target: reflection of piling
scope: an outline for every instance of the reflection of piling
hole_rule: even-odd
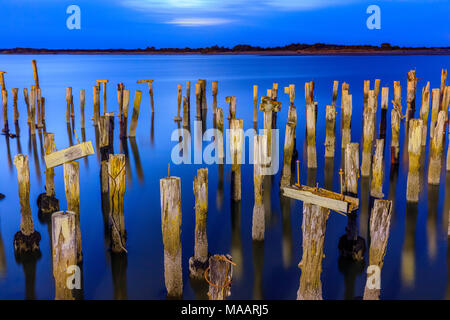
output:
[[[375,98],[375,93],[373,90],[369,90],[368,97],[368,102],[366,107],[363,113],[364,120],[363,125],[363,138],[361,172],[361,176],[368,177],[370,174],[372,155],[373,140],[375,135]]]
[[[264,141],[265,136],[261,135],[254,135],[254,146],[253,150],[254,154],[253,164],[254,170],[254,197],[255,201],[253,209],[252,228],[252,240],[264,240],[265,225],[265,221],[263,199],[263,178],[264,176],[262,170],[263,163],[262,162],[264,150]]]
[[[117,155],[109,155],[108,167],[109,185],[110,214],[109,218],[110,222],[111,246],[112,251],[117,253],[124,252],[128,252],[125,248],[126,234],[124,216],[124,204],[125,182],[125,154],[119,154]]]
[[[380,198],[384,197],[383,191],[384,169],[384,139],[376,139],[376,145],[375,154],[373,155],[372,170],[371,190],[370,193],[372,197]]]
[[[303,241],[302,239],[303,255],[299,267],[301,270],[300,285],[297,294],[297,300],[322,300],[322,284],[320,279],[322,271],[322,260],[324,256],[323,251],[326,226],[329,214],[329,209],[308,203],[303,203],[303,216],[302,227]]]
[[[368,276],[364,293],[364,300],[379,300],[380,294],[380,287],[378,286],[380,281],[380,273],[383,266],[390,230],[390,226],[392,209],[392,201],[376,199],[372,211],[370,221],[370,236],[371,234],[369,257],[369,265],[379,267],[379,270],[372,270],[375,274],[375,279]]]
[[[422,121],[423,125],[422,142],[422,146],[426,146],[427,128],[429,112],[430,104],[430,82],[428,82],[426,86],[422,88],[422,100],[420,112],[420,118]]]
[[[81,238],[80,215],[80,195],[79,172],[79,163],[74,161],[68,162],[63,164],[64,170],[64,181],[67,204],[68,211],[74,212],[76,219],[76,235],[77,259],[78,263],[82,261]]]
[[[20,204],[21,220],[20,231],[15,234],[14,239],[14,248],[16,253],[20,253],[34,251],[39,251],[39,243],[41,239],[39,232],[35,231],[32,216],[29,200],[30,184],[29,165],[28,156],[20,154],[15,156],[14,161],[17,171],[19,199]]]
[[[53,273],[55,280],[55,300],[74,300],[74,293],[71,289],[67,287],[67,268],[77,264],[76,215],[75,213],[68,211],[66,212],[60,211],[52,214],[52,244],[53,266]]]
[[[164,250],[164,274],[167,293],[168,297],[182,297],[182,287],[183,289],[182,278],[181,253],[181,224],[182,220],[181,203],[181,181],[179,177],[171,177],[169,176],[160,180],[161,211],[162,231]]]
[[[422,149],[421,143],[422,139],[422,133],[423,129],[422,120],[418,119],[411,119],[409,125],[409,139],[408,143],[409,163],[409,168],[407,182],[407,189],[406,196],[408,201],[414,202],[418,202],[420,189],[419,172],[421,166],[420,161]]]
[[[209,287],[208,296],[210,300],[224,300],[231,295],[231,286],[233,271],[233,266],[232,259],[230,255],[215,255],[209,258],[209,271],[206,275],[209,279]]]
[[[232,161],[232,191],[231,196],[232,200],[237,201],[241,201],[241,165],[242,161],[243,137],[243,119],[232,119],[230,127],[230,150]]]
[[[388,97],[389,99],[389,87],[384,87],[382,88],[381,107],[381,114],[379,132],[379,138],[385,140],[386,140],[387,117],[387,111],[389,102]]]
[[[141,91],[136,91],[135,93],[135,97],[133,107],[133,112],[128,136],[133,137],[136,135],[136,131],[138,119],[142,93]]]
[[[208,246],[206,225],[208,209],[208,168],[197,170],[197,175],[194,179],[193,188],[195,199],[195,218],[196,222],[195,227],[195,237],[194,256],[189,259],[189,269],[191,277],[202,278],[204,271],[208,265]]]
[[[428,184],[439,185],[440,181],[441,165],[442,161],[442,157],[444,146],[445,123],[446,121],[446,111],[440,111],[434,133],[434,136],[431,140],[430,147],[430,157],[428,171]],[[422,140],[424,140],[426,136],[422,136]]]
[[[349,192],[356,195],[358,190],[359,168],[359,143],[350,143],[346,145],[345,154],[344,169],[345,175],[344,188],[346,192]]]

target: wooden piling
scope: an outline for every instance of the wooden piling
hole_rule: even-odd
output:
[[[423,129],[422,120],[418,119],[411,119],[409,125],[409,138],[408,142],[409,164],[409,168],[407,182],[407,189],[406,196],[408,201],[413,202],[418,202],[420,189],[420,177],[419,177],[421,165],[420,161],[421,157],[422,145],[422,135]]]
[[[441,101],[443,96],[445,92],[444,91],[446,87],[447,77],[447,69],[442,69],[441,72],[441,74],[440,91],[442,95],[440,98]]]
[[[430,157],[428,171],[428,183],[434,185],[439,185],[440,181],[441,166],[444,147],[444,143],[446,124],[446,111],[440,111],[439,113],[436,128],[435,126],[434,136],[431,140],[430,145]],[[447,155],[447,164],[449,160]],[[421,137],[424,139],[424,136]]]
[[[135,97],[133,107],[133,112],[131,121],[130,126],[130,128],[128,136],[133,137],[136,135],[137,123],[139,115],[139,111],[140,107],[142,92],[138,90],[135,93]]]
[[[80,223],[80,195],[79,172],[79,163],[75,161],[64,163],[64,180],[65,192],[67,204],[67,210],[75,213],[76,217],[76,235],[77,257],[77,261],[82,262],[81,230]]]
[[[306,104],[306,128],[307,134],[306,132],[307,138],[307,168],[317,168],[316,142],[316,107],[313,100],[313,97],[311,97],[311,87],[310,83],[305,83],[305,92]]]
[[[18,98],[18,88],[13,88],[12,91],[13,98],[14,114],[14,123],[17,124],[18,124],[19,117],[18,104],[17,106]]]
[[[322,272],[322,260],[324,256],[323,251],[326,226],[329,214],[329,209],[308,203],[303,203],[303,214],[302,229],[303,239],[302,243],[303,251],[303,255],[299,267],[301,270],[300,285],[297,294],[297,300],[322,300],[322,286],[320,277]]]
[[[30,123],[31,121],[31,115],[29,99],[28,90],[29,89],[25,88],[23,90],[25,105],[26,103],[27,113],[27,123]]]
[[[210,300],[224,300],[231,295],[231,287],[233,270],[233,266],[232,259],[230,255],[215,255],[209,258],[209,269],[206,275],[209,279],[209,285],[208,296]]]
[[[336,120],[335,122],[336,114],[336,106],[331,105],[327,105],[326,108],[326,129],[325,150],[325,158],[334,158],[335,150],[335,134]]]
[[[345,191],[353,194],[357,196],[358,190],[359,168],[359,143],[349,143],[346,145],[345,152],[344,171],[345,175],[344,186]]]
[[[217,103],[218,85],[218,81],[214,81],[212,82],[212,86],[213,104],[213,113],[214,117],[216,115]],[[215,121],[214,122],[215,124]]]
[[[243,119],[232,119],[231,121],[229,134],[230,140],[230,150],[232,162],[232,189],[231,196],[232,200],[237,201],[241,201],[241,165],[242,161],[243,139]]]
[[[342,117],[341,115],[342,123],[342,144],[340,148],[345,149],[348,143],[350,143],[351,139],[351,128],[352,106],[352,95],[348,93],[348,89],[344,91],[344,85],[343,83],[342,98]]]
[[[228,120],[235,119],[236,113],[236,97],[234,96],[230,96],[225,98],[225,102],[229,104],[229,113],[227,118]]]
[[[263,169],[263,156],[265,148],[264,144],[265,136],[263,135],[255,135],[253,143],[254,144],[253,153],[254,151],[253,167],[254,189],[254,197],[255,201],[253,209],[252,224],[252,239],[258,241],[264,240],[265,228],[265,213],[263,201],[263,180],[264,176],[262,171]]]
[[[174,118],[174,121],[177,122],[182,120],[180,113],[181,113],[182,94],[182,85],[179,84],[178,87],[177,105],[177,114]]]
[[[440,93],[439,89],[432,89],[431,117],[430,126],[430,138],[431,140],[434,136],[434,132],[439,111],[441,110],[440,107]]]
[[[116,253],[127,252],[125,246],[126,238],[126,234],[124,216],[124,205],[125,183],[126,172],[125,163],[125,154],[117,154],[115,155],[109,155],[108,168],[109,186],[110,213],[109,217],[111,240],[111,250]]]
[[[426,146],[427,128],[429,112],[430,104],[430,82],[428,82],[426,86],[422,88],[422,100],[420,112],[420,118],[422,121],[423,125],[422,142],[422,146]]]
[[[55,300],[74,300],[74,295],[72,290],[67,287],[67,280],[68,276],[67,271],[68,266],[76,265],[77,261],[76,220],[76,214],[69,211],[66,212],[60,211],[52,214],[52,238],[53,275],[55,280]]]
[[[39,244],[41,237],[39,233],[34,228],[31,209],[29,200],[30,186],[29,163],[27,155],[19,154],[14,157],[14,164],[17,170],[19,199],[21,216],[20,231],[15,234],[14,239],[14,249],[16,253],[39,251]]]
[[[97,86],[93,86],[93,116],[94,126],[98,126],[98,124],[100,113],[99,94],[99,87]]]
[[[155,80],[149,79],[147,80],[138,80],[137,83],[148,83],[148,84],[150,99],[152,113],[154,113],[154,106],[153,89],[153,81]]]
[[[389,238],[392,208],[392,201],[386,200],[376,199],[372,211],[370,218],[370,241],[369,262],[369,266],[375,266],[379,268],[380,272],[383,267],[387,244]],[[364,292],[363,300],[379,300],[380,296],[380,287],[377,288],[377,283],[371,283],[372,278],[368,276]],[[381,282],[379,273],[376,278]]]
[[[378,101],[378,100],[380,89],[381,80],[379,79],[375,79],[374,84],[375,102],[374,106],[375,104],[374,111],[375,109],[375,114],[377,113]]]
[[[107,112],[107,83],[110,81],[108,80],[98,80],[96,81],[98,88],[101,82],[102,83],[103,99],[103,114],[104,116]]]
[[[445,89],[444,93],[440,93],[442,94],[441,103],[441,110],[448,111],[450,100],[450,86],[447,86]]]
[[[332,105],[335,106],[337,105],[337,98],[339,85],[339,81],[334,81],[333,84],[333,88],[332,101]]]
[[[381,114],[379,132],[379,138],[385,140],[386,138],[387,118],[387,112],[389,101],[389,87],[383,87],[381,93],[382,91],[381,102]]]
[[[2,130],[3,133],[7,134],[9,133],[8,114],[7,110],[8,94],[6,90],[2,90],[2,94],[3,110],[3,117],[4,127]]]
[[[81,129],[84,129],[85,127],[85,90],[80,90],[80,113]]]
[[[121,135],[122,139],[123,138],[127,137],[128,127],[129,104],[130,98],[130,91],[128,90],[123,90],[123,101],[122,105],[123,113],[123,131]]]
[[[195,235],[194,256],[189,259],[189,266],[190,276],[195,278],[202,279],[205,271],[208,265],[208,245],[206,225],[207,224],[208,204],[208,168],[203,168],[196,171],[198,176],[194,177],[193,188],[195,199]]]
[[[217,134],[218,152],[219,164],[224,164],[225,154],[224,147],[223,130],[223,109],[221,108],[217,108],[216,113],[216,120]]]
[[[41,99],[41,117],[40,121],[41,127],[44,127],[45,125],[45,99],[43,96]]]
[[[192,82],[188,81],[186,83],[186,95],[188,110],[190,110],[190,99],[191,87],[191,83]]]
[[[383,187],[384,173],[384,139],[377,139],[376,142],[375,154],[373,155],[372,170],[371,190],[370,191],[371,196],[377,198],[384,198],[383,190],[382,185]]]
[[[4,78],[4,74],[8,72],[2,71],[0,71],[0,88],[2,91],[6,91],[5,81]]]
[[[38,128],[42,128],[43,127],[42,118],[42,102],[41,89],[37,87],[36,91],[37,109],[37,120],[36,118]],[[73,99],[72,102],[73,104]]]
[[[288,117],[286,125],[285,134],[283,161],[282,175],[280,184],[282,188],[283,187],[291,185],[292,169],[292,159],[295,147],[296,130],[297,120],[297,114],[295,105],[293,104],[295,96],[295,89],[294,85],[289,85],[291,86],[285,88],[290,96],[290,104],[288,113]]]
[[[189,126],[190,117],[189,116],[189,103],[187,99],[187,97],[183,97],[183,116],[182,120],[183,128],[188,128]]]
[[[393,107],[391,111],[391,126],[392,130],[391,141],[391,164],[397,165],[399,161],[399,136],[400,124],[402,116],[401,109],[401,87],[399,81],[394,81],[394,94]]]
[[[55,196],[54,173],[54,168],[49,168],[45,170],[46,178],[46,183],[45,187],[46,191],[46,195],[49,197],[53,197]],[[45,132],[44,137],[44,144],[45,154],[48,155],[56,151],[56,149],[54,137],[54,133]]]
[[[256,123],[257,121],[257,110],[258,92],[258,87],[257,85],[253,85],[253,101],[254,105],[253,118],[253,122]]]
[[[200,83],[196,83],[195,85],[196,103],[196,118],[197,120],[201,120],[202,113],[201,110],[201,85]]]
[[[36,95],[35,88],[32,84],[31,88],[30,97],[30,130],[32,135],[35,135],[36,122],[35,119],[35,102],[36,98],[35,93]]]
[[[37,67],[37,63],[36,60],[32,60],[33,76],[34,76],[35,84],[36,88],[39,88],[39,79]]]
[[[407,103],[406,118],[406,122],[407,126],[410,122],[408,121],[414,116],[415,110],[416,86],[417,88],[417,79],[415,75],[415,70],[412,70],[407,73]]]
[[[373,140],[374,136],[375,128],[375,119],[374,115],[375,105],[375,93],[373,90],[369,90],[368,97],[368,101],[367,106],[364,111],[363,136],[363,148],[362,157],[361,172],[361,176],[366,177],[370,175],[372,155]]]
[[[67,104],[66,111],[66,123],[70,123],[71,104],[72,98],[72,89],[71,87],[67,87],[66,90],[66,106]],[[94,107],[95,105],[95,97],[94,99]]]
[[[364,120],[364,111],[367,107],[369,98],[370,84],[370,80],[365,80],[364,83],[364,90],[363,94],[364,98],[363,109],[363,122]]]
[[[161,213],[162,233],[164,248],[164,272],[165,284],[168,297],[181,297],[183,288],[182,279],[181,250],[181,224],[182,220],[181,201],[181,181],[179,177],[173,177],[169,176],[160,180]]]

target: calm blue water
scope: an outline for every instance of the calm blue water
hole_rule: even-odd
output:
[[[166,176],[172,148],[177,144],[170,140],[171,132],[178,127],[173,121],[177,106],[177,85],[191,82],[191,133],[195,116],[195,82],[199,79],[207,79],[208,106],[207,127],[212,128],[212,105],[211,80],[219,81],[218,101],[226,116],[228,112],[225,96],[237,96],[237,117],[244,119],[244,129],[252,128],[253,107],[252,86],[258,84],[260,97],[275,82],[280,83],[278,96],[283,105],[277,123],[283,143],[289,99],[283,92],[284,85],[295,84],[298,119],[296,146],[301,164],[300,180],[305,184],[308,177],[323,186],[326,179],[332,182],[333,190],[339,191],[339,169],[341,165],[341,149],[337,146],[333,167],[325,167],[323,143],[325,139],[325,106],[331,103],[333,79],[348,82],[353,96],[352,141],[361,143],[363,92],[363,80],[381,79],[381,86],[390,86],[390,102],[393,98],[393,81],[401,80],[404,109],[406,96],[406,72],[415,68],[418,81],[416,116],[419,112],[421,88],[430,80],[432,89],[439,87],[441,69],[450,67],[450,56],[313,57],[213,56],[101,56],[55,55],[25,56],[0,56],[0,69],[8,72],[5,76],[11,102],[11,88],[19,87],[20,139],[8,139],[0,135],[0,192],[7,196],[0,202],[0,299],[23,299],[27,296],[39,299],[54,299],[54,287],[48,222],[38,215],[36,199],[44,190],[45,180],[42,141],[37,133],[34,141],[28,133],[22,88],[34,84],[31,61],[37,59],[42,94],[46,99],[46,130],[55,133],[56,147],[62,149],[70,145],[65,118],[65,86],[72,86],[75,106],[75,129],[80,139],[79,90],[86,89],[86,139],[95,142],[95,132],[90,119],[92,115],[92,89],[97,79],[108,79],[108,111],[117,111],[116,83],[123,82],[130,91],[130,102],[134,97],[134,90],[143,90],[136,142],[120,143],[117,119],[113,151],[127,153],[127,187],[125,195],[125,219],[128,254],[126,260],[111,259],[104,235],[98,156],[94,155],[80,161],[81,221],[83,252],[83,295],[85,299],[112,299],[118,297],[133,299],[164,299],[166,295],[163,272],[163,253],[160,212],[159,179]],[[253,198],[253,166],[245,163],[242,167],[242,201],[239,206],[232,205],[230,199],[231,165],[224,165],[223,202],[220,194],[218,165],[209,166],[209,210],[207,227],[210,253],[231,253],[236,263],[231,299],[295,299],[299,284],[300,270],[297,266],[302,256],[302,205],[298,202],[280,199],[279,190],[280,171],[266,187],[265,204],[267,208],[265,243],[253,243],[251,237]],[[447,244],[448,212],[450,208],[450,175],[443,169],[440,187],[431,188],[424,182],[418,205],[406,204],[407,149],[404,145],[404,127],[402,123],[400,143],[400,165],[397,174],[391,179],[390,149],[386,148],[386,166],[383,190],[387,198],[394,201],[390,235],[382,275],[381,299],[443,299],[450,296],[449,270],[450,254]],[[338,241],[345,234],[346,218],[331,212],[326,231],[322,279],[324,299],[347,299],[363,295],[369,255],[366,251],[365,265],[346,262],[339,258]],[[20,217],[17,178],[13,160],[20,150],[29,155],[31,183],[30,200],[36,230],[41,233],[41,259],[25,267],[14,258],[13,236],[20,228]],[[193,255],[195,218],[192,184],[197,169],[206,165],[171,165],[171,175],[181,176],[183,218],[182,223],[183,295],[185,299],[206,298],[206,285],[188,280],[188,259]],[[315,96],[319,104],[317,136],[318,170],[306,170],[304,82],[315,80]],[[358,222],[360,236],[368,240],[369,194],[369,181],[359,180],[361,209]],[[56,196],[62,209],[66,208],[62,166],[55,169]],[[154,78],[155,115],[152,122],[147,85],[137,84],[136,80]],[[337,118],[337,143],[340,147],[340,113]],[[12,101],[9,108],[10,127],[14,127]],[[390,112],[388,112],[387,143],[390,144]],[[258,128],[262,128],[262,113],[258,112]],[[428,163],[428,147],[427,143],[424,169]],[[426,169],[422,177],[426,182]]]

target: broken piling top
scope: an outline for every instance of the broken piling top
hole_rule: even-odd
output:
[[[295,96],[295,86],[294,84],[290,84],[288,87],[284,87],[284,93],[289,95],[290,103],[292,105],[294,104]]]
[[[281,109],[281,102],[273,100],[271,97],[267,96],[263,96],[262,98],[261,96],[260,110],[264,112],[274,111],[275,112],[279,112]]]

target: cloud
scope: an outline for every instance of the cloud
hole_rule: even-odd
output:
[[[170,24],[172,24],[185,27],[191,27],[208,26],[226,24],[231,22],[233,21],[228,19],[214,18],[183,18],[179,19],[173,19],[165,23]]]

